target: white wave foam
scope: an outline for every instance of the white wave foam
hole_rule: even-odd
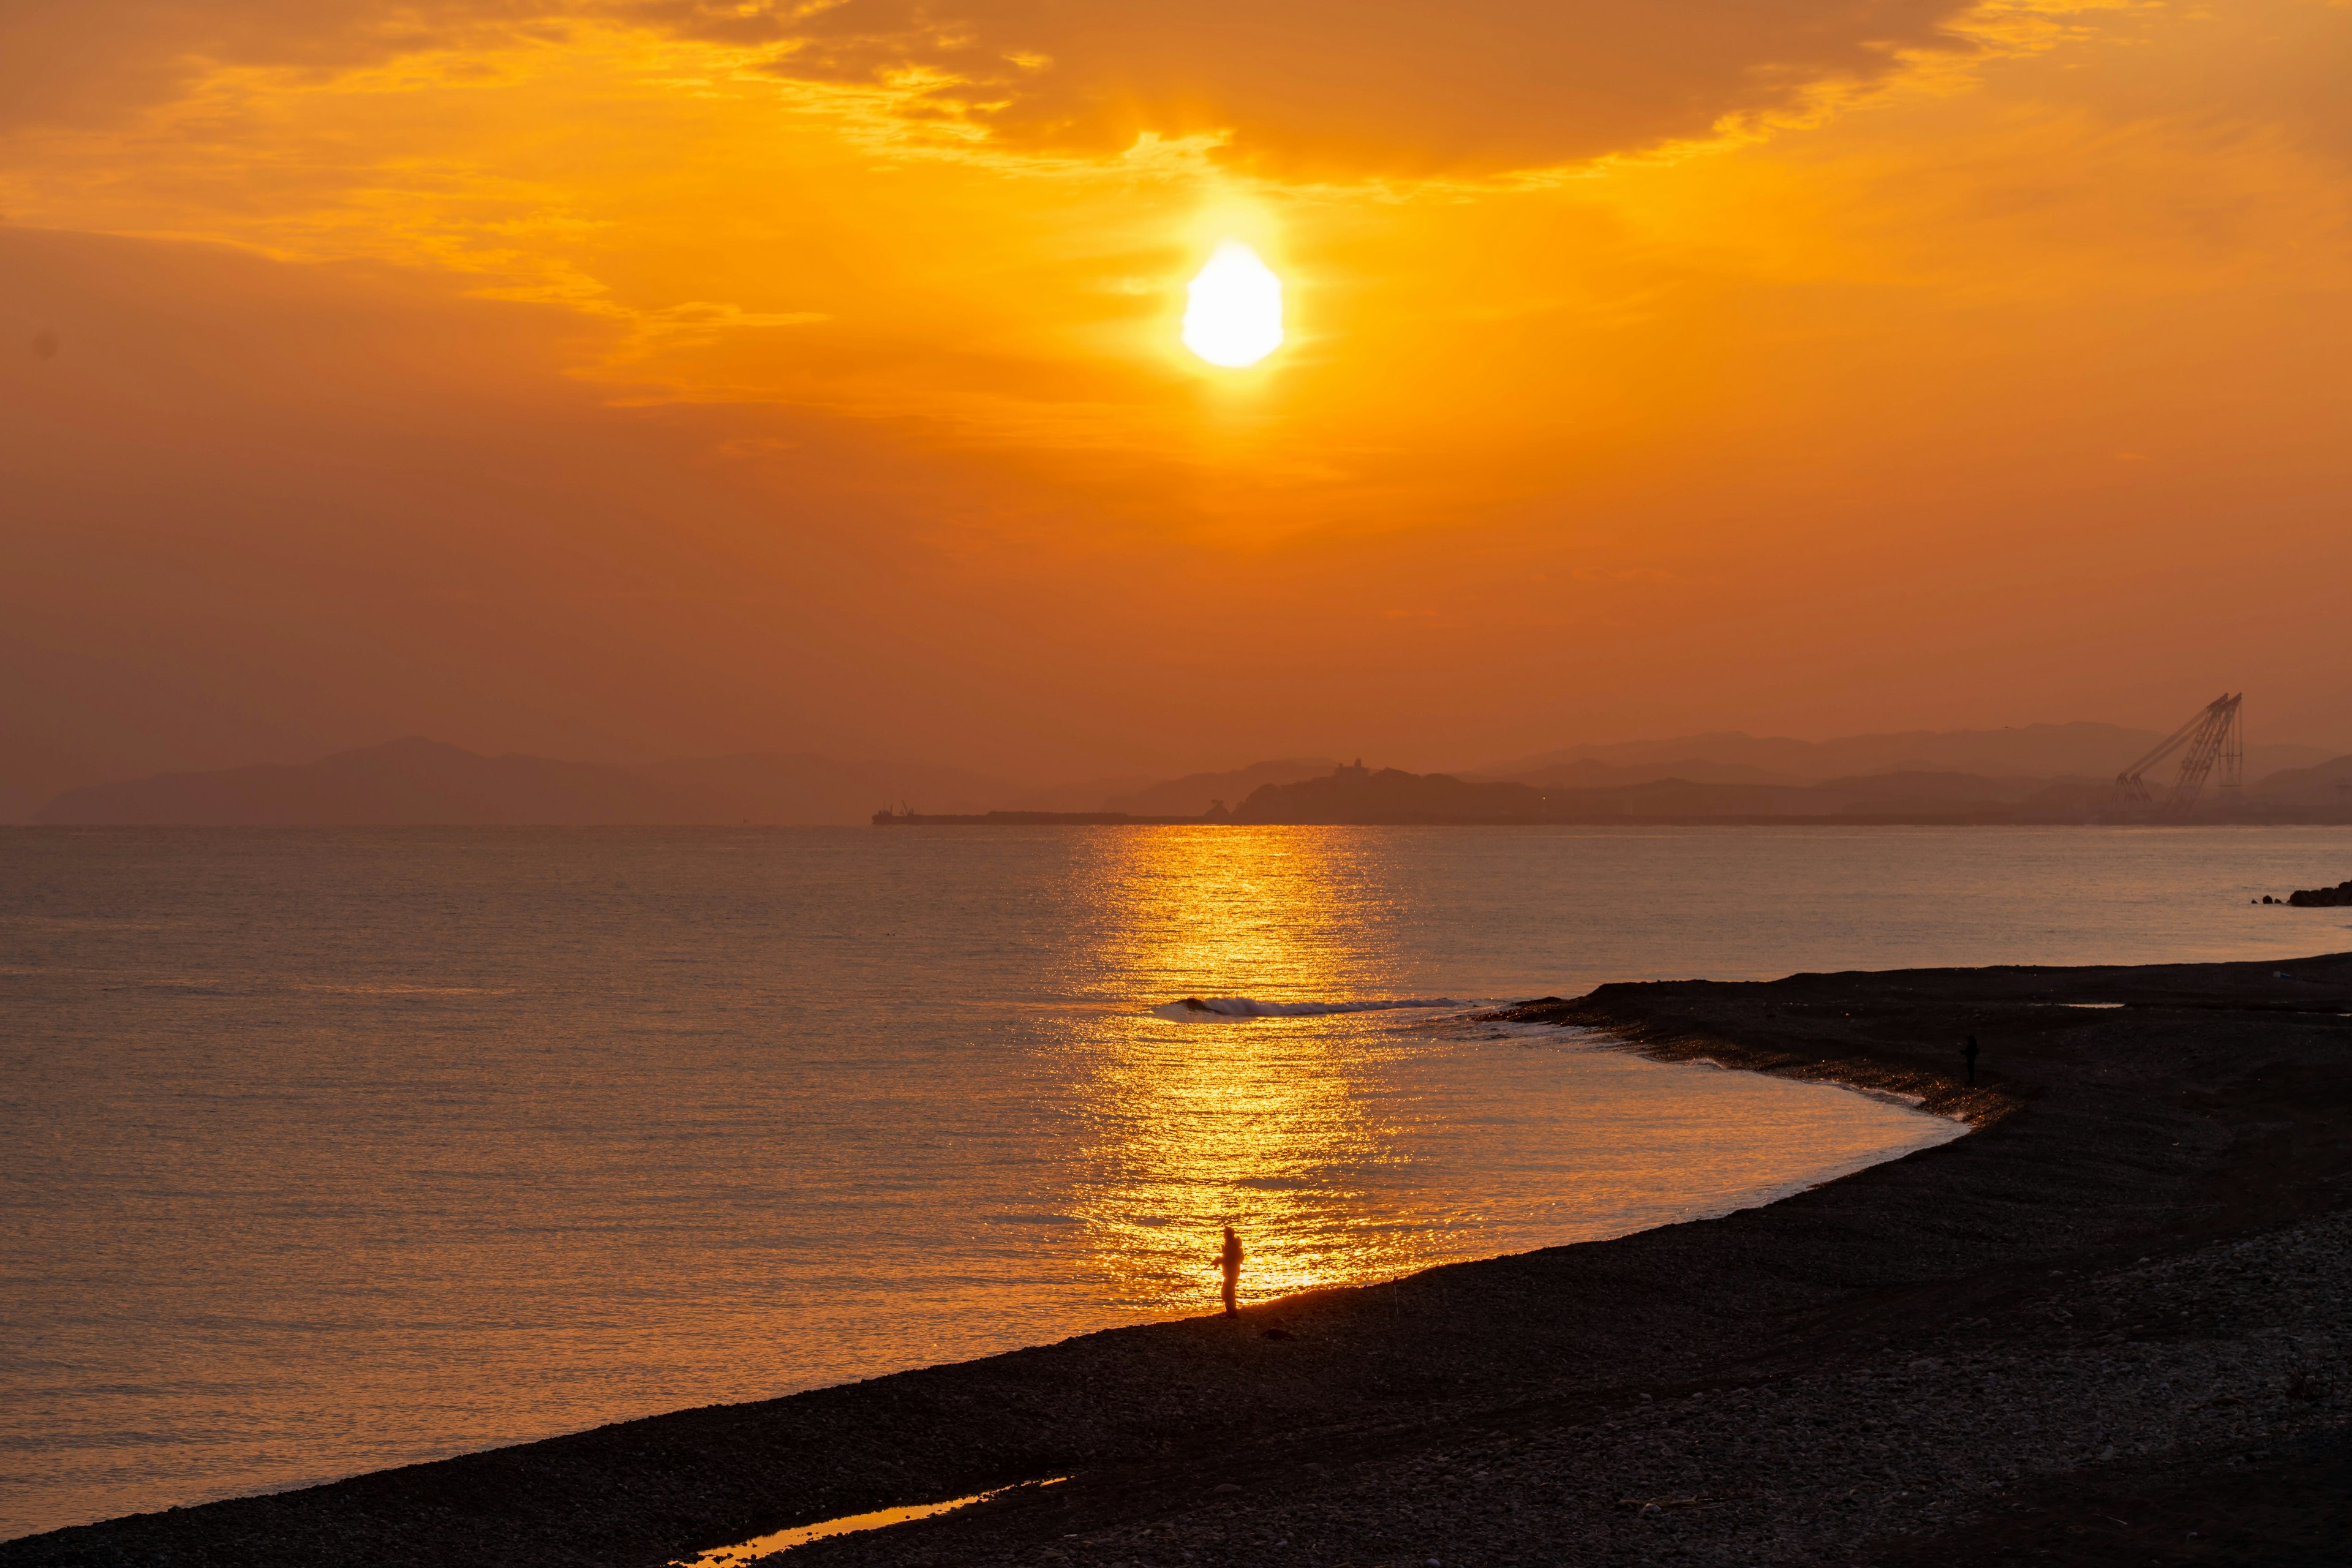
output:
[[[1156,1016],[1175,1020],[1205,1020],[1215,1017],[1238,1018],[1311,1016],[1393,1010],[1459,1008],[1472,1004],[1445,998],[1408,999],[1378,999],[1330,1002],[1276,1002],[1246,997],[1188,998],[1151,1009]]]

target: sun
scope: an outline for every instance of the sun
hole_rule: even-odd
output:
[[[1250,246],[1230,237],[1221,242],[1188,287],[1188,302],[1181,326],[1181,341],[1197,356],[1213,364],[1234,369],[1255,365],[1284,342],[1282,282]]]

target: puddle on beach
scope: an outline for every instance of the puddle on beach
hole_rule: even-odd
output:
[[[1067,1479],[1066,1476],[1033,1482],[1024,1482],[939,1502],[882,1510],[793,1527],[736,1544],[707,1551],[689,1560],[674,1560],[669,1568],[733,1568],[820,1539],[867,1531],[953,1511],[1027,1487],[1048,1487]]]

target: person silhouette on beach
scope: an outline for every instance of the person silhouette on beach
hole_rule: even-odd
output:
[[[1973,1088],[1975,1082],[1976,1064],[1979,1052],[1977,1038],[1972,1034],[1967,1037],[1962,1052],[1966,1064],[1966,1084]]]
[[[1223,1241],[1219,1261],[1223,1275],[1223,1296],[1225,1316],[1237,1316],[1236,1296],[1238,1277],[1244,1254],[1243,1247],[1233,1226],[1228,1225],[1223,1227]]]

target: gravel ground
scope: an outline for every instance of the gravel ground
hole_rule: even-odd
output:
[[[1738,1215],[1276,1301],[1243,1314],[1145,1326],[762,1403],[695,1410],[289,1493],[131,1518],[0,1544],[0,1565],[372,1563],[644,1568],[805,1522],[1062,1476],[962,1511],[796,1548],[792,1564],[1302,1564],[1308,1568],[1591,1563],[2204,1563],[2340,1564],[2351,1560],[2347,1223],[2352,1223],[2352,954],[2284,963],[1798,975],[1767,984],[1621,984],[1496,1016],[1610,1030],[1633,1050],[1900,1092],[1977,1124],[1970,1136]],[[1986,1043],[1977,1088],[1958,1081],[1962,1033]]]
[[[1979,1315],[1831,1371],[1771,1373],[1700,1388],[1635,1394],[1630,1403],[1582,1420],[1522,1419],[1465,1426],[1428,1449],[1336,1466],[1309,1463],[1305,1477],[1200,1496],[1190,1507],[1142,1522],[977,1555],[955,1541],[925,1550],[877,1536],[854,1553],[857,1562],[1160,1565],[1251,1563],[1447,1565],[1846,1562],[1892,1559],[1969,1523],[2028,1510],[2042,1482],[2080,1494],[2097,1489],[2097,1475],[2193,1458],[2192,1471],[2262,1475],[2286,1447],[2343,1436],[2352,1410],[2346,1322],[2352,1314],[2352,1221],[2339,1215],[2242,1241],[2086,1274],[2063,1273],[2011,1300],[2001,1322]],[[2139,1526],[2078,1498],[2026,1553],[2075,1557],[2076,1538],[2095,1532],[2110,1545],[2139,1532],[2130,1562],[2217,1561],[2233,1521],[2208,1507]],[[2352,1517],[2341,1517],[2298,1557],[2293,1538],[2258,1542],[2260,1562],[2342,1563],[2352,1557]],[[845,1541],[797,1560],[814,1563],[852,1558]]]

